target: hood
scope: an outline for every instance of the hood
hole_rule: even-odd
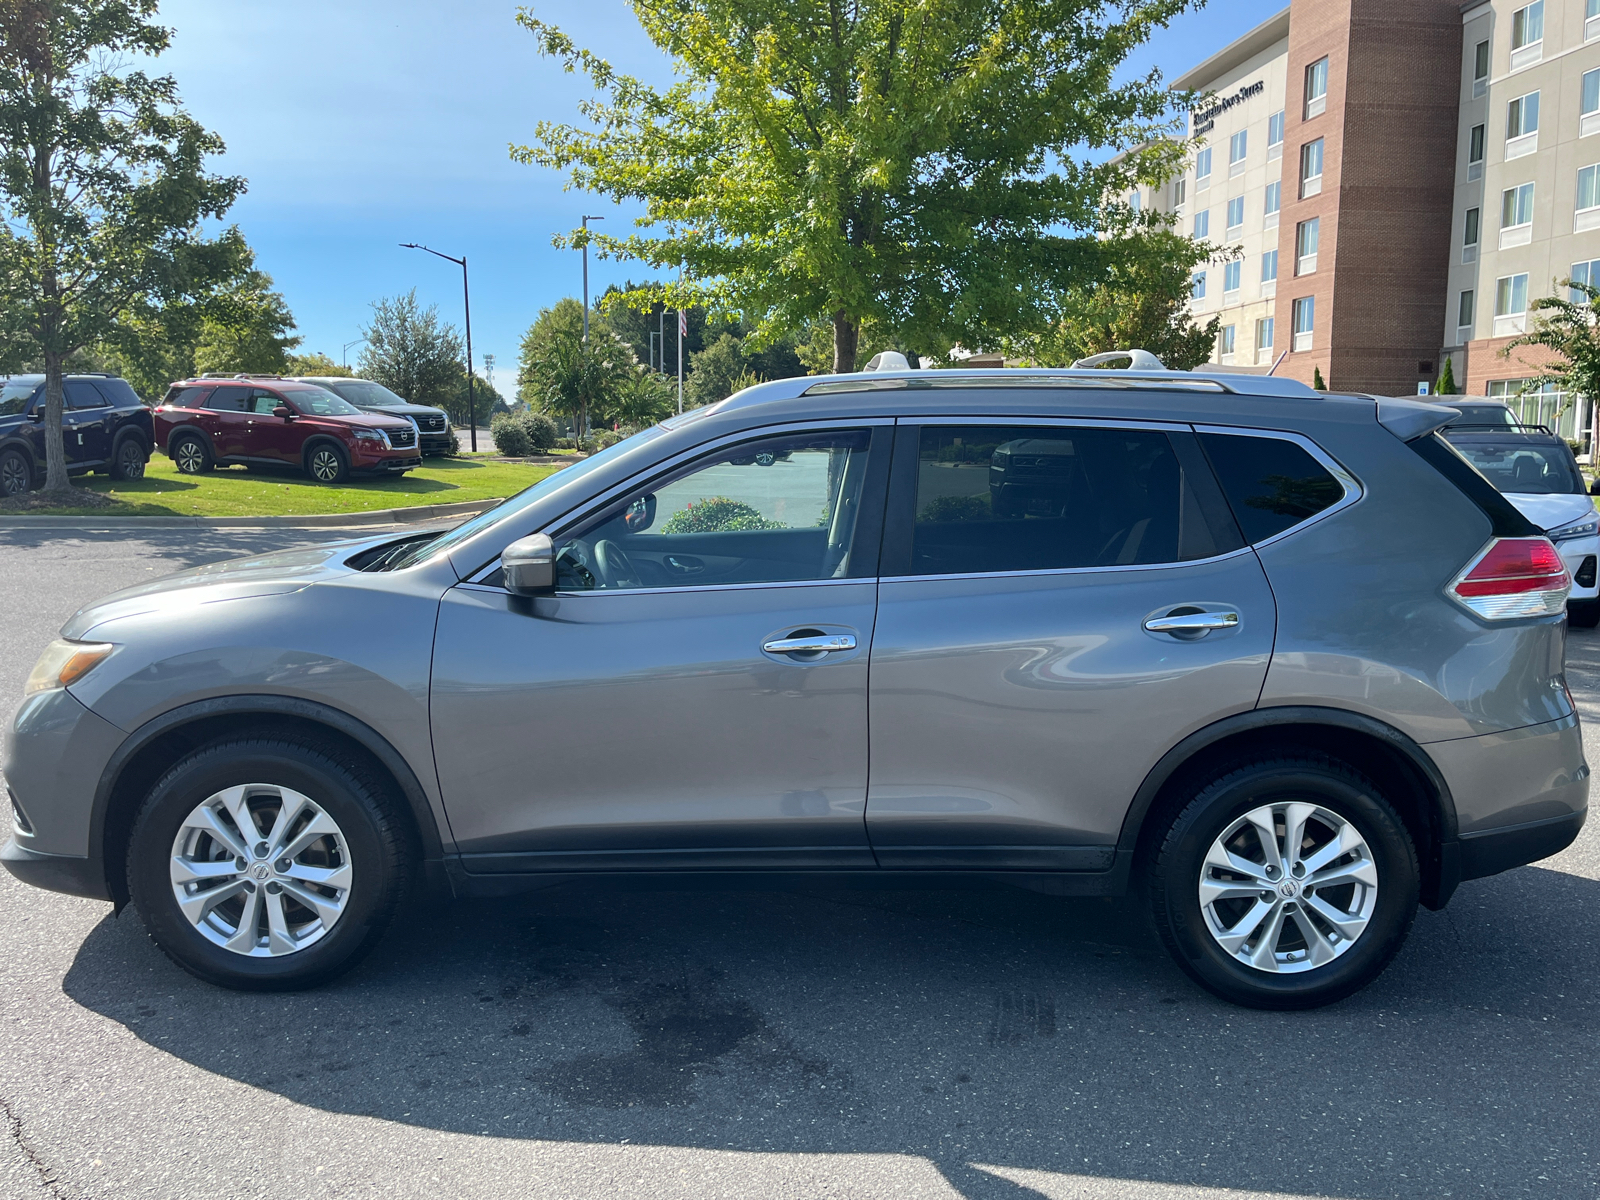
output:
[[[317,582],[352,572],[344,563],[361,550],[396,540],[395,532],[277,552],[202,566],[115,592],[79,609],[60,630],[63,637],[78,639],[100,624],[125,617],[239,599],[283,594],[301,590]]]
[[[1595,507],[1593,499],[1587,495],[1569,494],[1540,494],[1506,493],[1505,497],[1527,518],[1542,529],[1547,531],[1594,513]]]
[[[400,417],[408,416],[435,415],[443,414],[443,410],[439,408],[408,403],[403,405],[371,406],[356,404],[365,412],[377,415],[390,415]]]
[[[414,425],[403,417],[382,415],[378,412],[364,410],[358,415],[330,416],[307,414],[296,419],[334,422],[353,428],[413,429]]]

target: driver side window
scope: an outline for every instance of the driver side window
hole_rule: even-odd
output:
[[[771,437],[727,447],[639,490],[557,542],[558,591],[583,591],[818,580],[872,573],[876,563],[861,561],[869,548],[857,549],[859,516],[867,474],[869,430],[849,430]]]

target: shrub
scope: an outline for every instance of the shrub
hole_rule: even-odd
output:
[[[669,534],[701,533],[727,531],[752,531],[787,528],[782,522],[766,520],[753,506],[725,497],[710,497],[694,502],[670,518],[662,528],[661,533]]]
[[[987,520],[993,516],[989,494],[967,496],[949,495],[936,497],[923,507],[917,519],[927,522],[943,522]]]
[[[557,430],[554,420],[548,415],[542,412],[528,412],[521,415],[521,421],[535,451],[540,452],[547,452],[555,446],[557,438]]]
[[[490,429],[496,448],[500,454],[510,457],[524,457],[532,453],[533,445],[526,428],[519,414],[497,414],[491,419]]]

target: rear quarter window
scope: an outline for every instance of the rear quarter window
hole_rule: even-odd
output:
[[[1277,437],[1205,433],[1199,437],[1245,538],[1252,543],[1262,542],[1334,506],[1345,496],[1344,488],[1337,478],[1299,444]]]

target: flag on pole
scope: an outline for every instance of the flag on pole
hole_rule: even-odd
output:
[[[687,337],[687,321],[686,312],[680,308],[679,313],[679,329],[680,337]]]

